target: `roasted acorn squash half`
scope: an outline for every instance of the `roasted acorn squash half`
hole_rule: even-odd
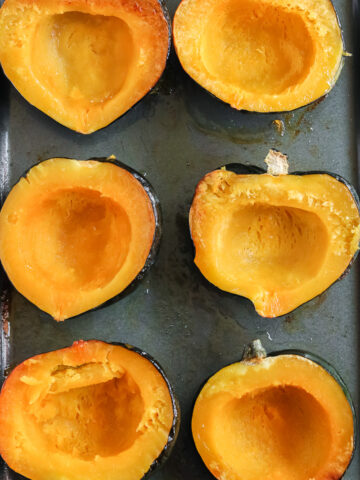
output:
[[[159,203],[149,183],[136,172],[123,164],[108,160],[77,160],[61,158],[53,158],[37,164],[13,187],[0,212],[0,258],[5,270],[16,289],[36,305],[59,321],[78,315],[100,305],[121,293],[136,280],[141,279],[146,271],[154,262],[159,245],[161,229]]]
[[[259,341],[254,341],[241,362],[232,364],[215,373],[206,383],[196,400],[192,418],[192,433],[196,447],[206,466],[217,479],[242,480],[310,480],[340,479],[350,463],[355,445],[356,422],[354,406],[346,386],[334,369],[320,358],[308,353],[297,351],[283,351],[267,357]]]
[[[290,174],[279,174],[286,163],[286,156],[271,150],[266,160],[270,163],[268,173],[260,169],[238,164],[232,164],[209,173],[198,183],[190,212],[190,230],[195,249],[195,263],[206,279],[222,290],[249,298],[253,303],[258,314],[265,317],[277,317],[287,313],[323,292],[332,284],[345,275],[358,252],[360,235],[359,199],[353,187],[340,176],[326,172],[305,172]]]
[[[161,368],[154,359],[142,351],[127,345],[115,345],[94,340],[76,342],[70,347],[35,356],[25,361],[15,368],[4,383],[0,396],[0,453],[9,466],[17,472],[33,480],[44,480],[59,478],[66,480],[101,480],[140,480],[144,475],[160,466],[168,456],[176,440],[180,419],[178,407],[170,384]]]
[[[327,94],[333,87],[341,71],[344,49],[341,31],[331,0],[182,0],[175,14],[173,25],[174,44],[180,61],[185,71],[199,84],[220,99],[237,109],[260,112],[272,112],[289,111],[305,105]]]
[[[85,134],[93,132],[109,124],[123,114],[142,98],[156,83],[164,70],[169,48],[169,22],[166,7],[157,0],[14,0],[6,0],[0,11],[0,60],[6,76],[29,102],[60,123],[72,129]]]

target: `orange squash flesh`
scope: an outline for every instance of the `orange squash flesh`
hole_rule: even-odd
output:
[[[140,5],[134,0],[103,0],[99,1],[71,0],[6,0],[0,11],[0,60],[5,73],[12,83],[28,101],[63,125],[82,133],[90,133],[107,125],[124,113],[142,98],[156,83],[165,67],[169,45],[169,28],[161,6],[158,0],[142,0]]]
[[[349,190],[343,183],[326,174],[272,176],[267,174],[261,175],[240,175],[224,170],[215,170],[204,177],[198,184],[190,213],[190,229],[195,248],[195,263],[206,278],[220,289],[249,298],[259,314],[265,317],[276,317],[287,313],[324,291],[344,273],[358,249],[360,237],[360,218],[357,204]]]
[[[143,268],[153,243],[155,228],[155,216],[149,196],[138,180],[127,170],[109,162],[84,161],[56,158],[37,164],[13,187],[0,213],[0,257],[5,270],[14,286],[27,298],[56,319],[61,320],[80,314],[101,304],[123,291]]]
[[[172,399],[166,382],[162,375],[148,359],[127,348],[98,341],[80,341],[67,348],[32,357],[15,368],[5,382],[0,395],[0,453],[12,469],[33,480],[44,480],[61,478],[65,480],[79,480],[85,478],[89,480],[140,480],[167,445],[174,418]]]
[[[180,62],[187,73],[203,87],[234,108],[260,112],[289,111],[307,104],[321,97],[331,90],[337,79],[342,65],[343,45],[341,32],[335,12],[330,0],[294,0],[290,2],[285,0],[183,0],[176,11],[173,26],[174,43]]]
[[[196,401],[192,419],[192,432],[196,447],[206,466],[217,479],[240,480],[255,480],[261,478],[265,480],[335,480],[340,479],[351,459],[354,446],[354,428],[351,408],[341,387],[330,374],[316,363],[297,355],[282,355],[273,357],[235,363],[219,371],[206,383]]]

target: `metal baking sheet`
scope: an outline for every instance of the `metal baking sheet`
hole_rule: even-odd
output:
[[[261,319],[248,300],[219,291],[204,280],[193,264],[193,252],[188,229],[188,212],[196,184],[205,173],[222,164],[240,162],[261,166],[269,148],[274,147],[289,155],[291,171],[320,169],[339,173],[356,186],[359,168],[356,139],[356,89],[359,85],[355,56],[346,58],[344,69],[336,86],[325,100],[292,113],[262,115],[236,111],[207,94],[183,72],[173,50],[164,75],[155,90],[124,116],[106,128],[89,136],[75,133],[58,124],[27,103],[5,78],[1,77],[1,193],[2,199],[24,171],[39,161],[58,156],[84,158],[114,155],[146,176],[155,188],[161,202],[163,217],[163,235],[157,262],[136,290],[120,301],[107,307],[58,324],[30,303],[9,285],[3,273],[1,280],[2,340],[1,344],[2,376],[16,364],[33,355],[66,346],[79,338],[131,343],[145,350],[158,360],[169,376],[181,405],[182,419],[180,434],[172,456],[164,467],[153,476],[154,480],[210,480],[212,476],[203,465],[191,440],[190,421],[194,398],[205,378],[227,364],[239,360],[245,343],[259,337],[269,351],[291,348],[305,349],[323,357],[335,366],[348,386],[357,408],[359,403],[359,260],[345,279],[331,287],[327,292],[288,315],[277,319]],[[355,33],[359,20],[356,1],[334,0],[343,30],[347,50],[356,54]],[[360,476],[359,453],[357,452],[344,480],[358,480]],[[0,468],[1,479],[21,478],[3,464]],[[284,121],[285,131],[282,136],[272,122],[277,119]],[[172,17],[179,1],[169,0],[169,9]]]

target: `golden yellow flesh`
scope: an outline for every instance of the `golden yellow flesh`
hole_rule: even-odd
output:
[[[346,186],[329,175],[285,175],[277,177],[269,175],[237,175],[231,171],[217,170],[207,175],[198,185],[190,213],[190,229],[195,248],[195,263],[206,278],[212,283],[223,290],[250,298],[260,316],[273,317],[285,314],[324,291],[343,274],[359,247],[360,235],[360,219],[357,204]]]
[[[110,198],[102,196],[100,192],[89,189],[79,188],[65,190],[59,189],[38,205],[34,205],[34,209],[29,208],[22,227],[27,233],[28,240],[23,246],[23,256],[28,268],[35,269],[54,287],[63,288],[64,283],[70,288],[79,288],[87,290],[103,287],[110,282],[121,268],[127,256],[131,239],[131,227],[128,216],[124,209]],[[53,261],[57,258],[57,267],[55,272],[48,267]]]
[[[330,0],[293,0],[289,2],[285,0],[183,0],[178,7],[174,19],[174,42],[179,59],[186,72],[197,82],[216,96],[237,109],[262,112],[287,111],[303,106],[323,96],[334,86],[342,67],[343,45],[341,32],[334,9]]]
[[[128,25],[120,18],[89,14],[78,12],[66,12],[66,13],[47,16],[39,22],[32,40],[32,67],[34,74],[42,85],[56,96],[61,96],[64,101],[75,104],[80,103],[85,107],[95,103],[103,103],[114,97],[121,89],[134,62],[136,51],[131,32]]]
[[[85,387],[67,389],[63,392],[55,394],[51,392],[31,406],[31,413],[34,417],[35,425],[42,442],[56,450],[84,460],[92,460],[97,455],[103,457],[116,455],[131,447],[140,434],[137,429],[144,413],[144,403],[139,388],[128,374],[124,374],[121,378],[117,378]],[[66,367],[55,374],[57,379],[70,373],[81,375],[82,366],[76,368]]]
[[[85,134],[91,133],[111,123],[138,102],[156,83],[165,67],[169,45],[169,27],[159,0],[142,0],[141,5],[135,0],[102,0],[97,2],[85,0],[6,0],[0,8],[0,61],[5,74],[25,99],[58,122],[72,129]]]
[[[66,159],[51,159],[34,166],[12,189],[5,202],[0,214],[0,258],[6,272],[16,288],[31,301],[58,320],[74,316],[97,306],[121,292],[134,280],[145,264],[153,243],[155,228],[155,218],[150,198],[140,182],[128,171],[109,162],[81,161]]]
[[[264,470],[268,476],[275,465],[276,477],[281,478],[301,480],[313,477],[326,460],[329,452],[330,425],[328,416],[323,408],[314,398],[301,388],[293,386],[277,386],[247,394],[240,398],[231,400],[224,406],[222,416],[214,419],[213,432],[219,439],[218,451],[225,463],[231,464],[233,469],[242,473],[247,480],[255,480],[263,475]],[[304,464],[306,469],[306,475],[304,475]],[[226,438],[226,443],[221,441]]]
[[[255,93],[278,94],[291,87],[302,82],[308,73],[314,61],[314,47],[312,38],[305,23],[299,14],[270,4],[250,1],[232,1],[227,2],[225,6],[221,3],[212,9],[203,31],[201,45],[201,56],[205,67],[213,76],[242,90]]]
[[[202,389],[195,403],[192,420],[192,432],[196,447],[207,467],[217,479],[242,480],[310,480],[339,479],[352,458],[354,427],[351,407],[341,387],[329,373],[316,363],[297,355],[281,355],[269,358],[248,360],[225,367],[210,378]]]
[[[315,276],[323,263],[328,243],[328,234],[325,226],[319,217],[315,214],[299,208],[271,206],[259,203],[253,206],[243,207],[223,217],[224,229],[219,231],[218,237],[219,253],[224,271],[224,275],[231,277],[241,272],[246,272],[250,282],[259,283],[265,288],[271,288],[275,285],[280,288],[294,288]]]

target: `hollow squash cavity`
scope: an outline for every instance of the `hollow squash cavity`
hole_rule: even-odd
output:
[[[102,287],[111,281],[122,266],[127,256],[131,240],[131,225],[126,211],[110,198],[103,197],[99,191],[87,189],[76,188],[67,190],[59,190],[53,193],[36,208],[36,212],[30,210],[26,219],[29,240],[24,247],[24,255],[27,259],[28,266],[41,272],[55,288],[60,288],[65,282],[69,288],[79,288],[86,290]],[[56,271],[49,269],[48,265],[54,258],[58,258]]]
[[[328,93],[336,82],[341,70],[344,50],[341,32],[335,11],[330,0],[294,0],[290,2],[286,0],[183,0],[178,7],[174,17],[174,43],[178,57],[185,71],[198,83],[217,97],[237,109],[260,112],[270,112],[289,111],[310,103]]]
[[[95,455],[103,457],[114,456],[131,447],[136,439],[140,434],[137,429],[144,413],[144,403],[139,388],[127,373],[120,378],[115,378],[106,382],[79,388],[73,388],[64,392],[54,394],[50,393],[32,406],[35,423],[43,442],[51,446],[56,451],[63,452],[74,457],[86,460],[93,460]]]
[[[328,246],[328,234],[325,226],[320,218],[315,214],[298,208],[273,206],[264,204],[257,204],[249,207],[242,207],[231,214],[229,219],[224,218],[225,227],[220,244],[219,253],[222,259],[224,272],[230,276],[237,272],[246,272],[252,282],[257,282],[270,289],[275,286],[281,288],[293,288],[317,275],[323,263]]]
[[[48,160],[33,167],[12,189],[0,213],[0,258],[8,276],[20,293],[57,320],[63,320],[94,308],[119,294],[153,263],[152,248],[156,239],[155,232],[159,231],[158,214],[155,195],[150,185],[135,172],[127,170],[126,166],[108,161],[57,159]]]
[[[331,430],[328,414],[315,398],[301,388],[288,385],[267,388],[249,393],[238,399],[234,399],[224,406],[222,415],[214,420],[214,431],[219,433],[219,446],[218,450],[225,463],[231,464],[236,471],[243,471],[246,480],[256,480],[265,471],[269,472],[276,464],[276,478],[285,478],[293,480],[301,480],[314,477],[327,460],[330,448],[329,441]],[[225,438],[227,442],[221,442],[220,438]]]
[[[69,347],[32,357],[16,367],[6,380],[0,395],[0,453],[13,470],[33,480],[43,480],[59,478],[66,480],[97,480],[103,478],[110,480],[141,480],[150,469],[154,469],[162,463],[161,454],[165,448],[169,451],[176,438],[177,409],[172,391],[160,367],[148,355],[129,346],[107,344],[96,340],[86,341],[80,340]]]
[[[202,58],[205,68],[215,77],[240,89],[255,93],[278,94],[300,83],[307,75],[314,60],[314,42],[299,12],[286,10],[280,6],[270,4],[257,1],[244,1],[240,2],[236,0],[220,4],[211,10],[202,35]]]
[[[34,74],[42,85],[54,94],[59,95],[67,102],[74,105],[78,103],[88,108],[93,104],[106,102],[119,93],[135,62],[137,54],[131,31],[126,23],[120,18],[89,14],[78,12],[66,12],[66,13],[47,16],[37,26],[32,42],[32,57],[31,61]]]

